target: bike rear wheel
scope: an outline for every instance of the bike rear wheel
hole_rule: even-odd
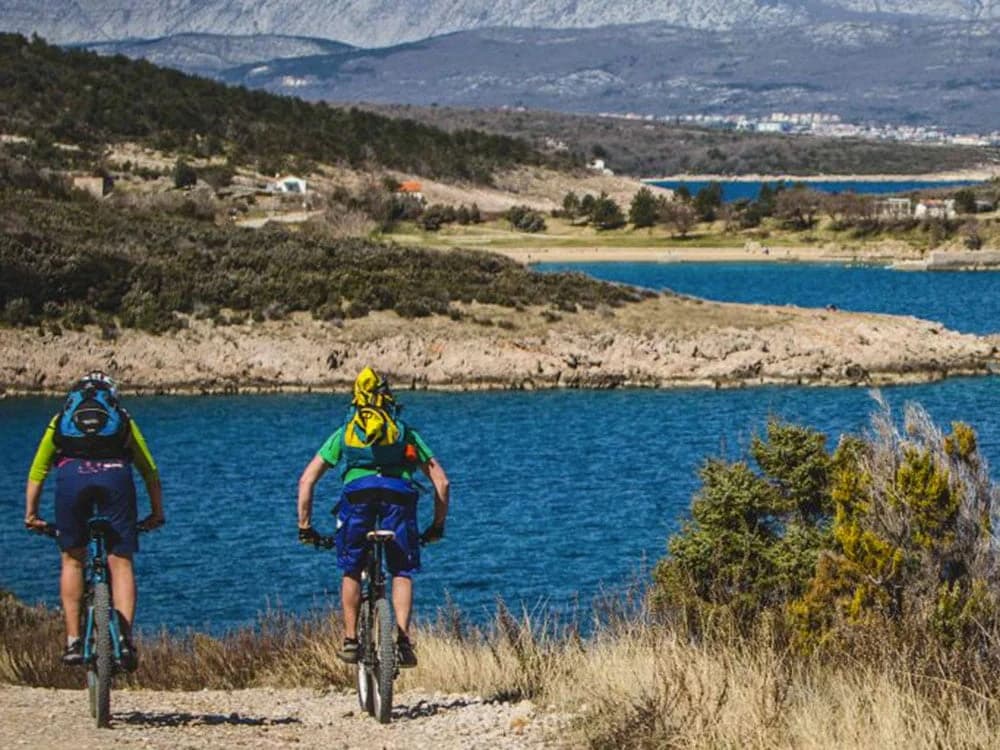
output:
[[[93,633],[94,661],[89,667],[88,682],[92,713],[95,719],[97,727],[107,727],[110,722],[110,699],[113,665],[113,653],[110,624],[111,606],[110,590],[107,582],[97,582],[94,587],[94,629]]]
[[[372,676],[373,653],[371,637],[371,614],[367,601],[363,601],[359,614],[358,627],[359,659],[356,669],[357,690],[360,709],[370,715],[374,715],[374,688]]]
[[[376,660],[373,674],[375,686],[373,693],[374,703],[374,716],[382,724],[390,723],[393,697],[393,685],[396,669],[395,640],[396,628],[391,608],[386,598],[380,598],[375,603],[374,642],[376,649]]]

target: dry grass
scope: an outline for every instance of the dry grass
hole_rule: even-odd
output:
[[[671,630],[633,617],[607,620],[586,638],[579,637],[575,626],[511,613],[500,602],[493,622],[484,628],[471,627],[456,610],[445,610],[434,624],[416,634],[421,666],[400,676],[399,688],[471,693],[498,700],[532,699],[535,703],[569,716],[569,745],[594,748],[909,748],[994,748],[1000,729],[1000,693],[987,674],[971,684],[920,675],[898,666],[907,662],[888,651],[858,662],[846,656],[824,660],[791,655],[765,633],[745,640],[723,637],[695,644]],[[302,620],[269,613],[256,626],[223,637],[163,635],[140,642],[143,666],[129,682],[134,687],[183,690],[261,686],[351,687],[353,674],[335,658],[340,635],[334,614]],[[61,628],[57,613],[22,605],[6,595],[0,599],[0,682],[58,687],[78,687],[80,674],[57,667]]]

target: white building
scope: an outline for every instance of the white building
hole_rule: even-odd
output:
[[[295,194],[305,195],[308,192],[306,180],[293,176],[279,176],[272,182],[267,185],[268,192],[276,193]]]
[[[955,199],[947,199],[945,200],[926,200],[918,202],[914,211],[914,217],[919,219],[928,218],[937,218],[950,219],[956,216]]]

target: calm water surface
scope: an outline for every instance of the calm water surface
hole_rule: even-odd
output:
[[[882,195],[904,193],[920,190],[939,188],[956,188],[978,184],[978,181],[960,180],[947,181],[893,180],[838,180],[822,181],[812,180],[804,183],[810,188],[817,191],[834,194],[852,192],[857,194]],[[724,203],[742,199],[754,200],[758,199],[763,182],[755,181],[724,181],[719,181],[723,191],[722,195]],[[675,190],[684,185],[692,196],[711,183],[706,181],[659,180],[648,183],[655,186]],[[768,185],[773,188],[781,181],[769,181]],[[785,182],[786,187],[793,185],[795,180]]]
[[[605,280],[618,281],[656,289],[666,289],[718,301],[823,307],[831,304],[844,310],[910,315],[942,323],[953,330],[983,334],[1000,332],[1000,272],[902,272],[880,267],[837,264],[759,263],[626,263],[540,264],[539,270],[577,270]]]
[[[764,388],[727,391],[708,390],[449,394],[401,393],[410,420],[421,429],[453,479],[453,504],[446,541],[425,551],[425,571],[417,581],[417,605],[427,617],[449,594],[474,620],[487,620],[499,595],[510,603],[569,612],[606,588],[612,589],[663,555],[666,538],[684,517],[696,484],[695,469],[707,455],[737,455],[771,415],[815,425],[832,436],[864,428],[874,404],[867,391],[857,389]],[[339,586],[333,556],[301,547],[296,540],[295,492],[298,475],[344,412],[346,396],[279,395],[219,397],[146,397],[128,402],[151,444],[163,476],[168,526],[144,538],[137,564],[141,587],[140,620],[145,629],[197,627],[217,632],[253,621],[258,613],[275,604],[298,614],[324,605]],[[37,439],[59,401],[48,399],[0,400],[0,539],[5,563],[0,570],[0,585],[31,601],[57,602],[58,555],[52,542],[22,532],[23,484]],[[922,402],[937,420],[970,419],[980,429],[983,449],[993,465],[1000,466],[1000,421],[993,418],[999,380],[982,377],[884,391],[897,410],[907,399]],[[314,524],[323,531],[333,528],[327,510],[335,500],[339,484],[331,471],[319,486]],[[43,512],[51,516],[53,481],[48,481]],[[423,499],[422,518],[429,519],[431,502]]]

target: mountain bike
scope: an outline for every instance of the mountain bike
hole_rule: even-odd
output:
[[[121,668],[122,653],[121,648],[122,634],[121,625],[112,601],[110,583],[110,574],[107,563],[107,542],[112,526],[106,517],[95,515],[88,520],[88,531],[89,535],[87,561],[85,571],[85,594],[86,610],[83,641],[83,663],[87,669],[87,682],[90,713],[99,728],[108,727],[110,722],[110,700],[113,674]],[[35,532],[54,538],[58,535],[54,525],[48,524]],[[140,534],[146,530],[139,528]]]
[[[390,722],[393,697],[393,683],[399,672],[396,644],[396,623],[390,599],[386,595],[386,578],[383,564],[385,544],[396,538],[394,532],[385,530],[367,532],[366,564],[361,575],[362,593],[357,625],[358,655],[356,683],[360,708],[383,724]],[[319,537],[315,543],[316,549],[332,549],[335,545],[333,537]]]
[[[395,538],[394,532],[383,530],[370,531],[366,536],[368,544],[367,564],[362,574],[362,594],[358,622],[358,636],[359,658],[356,677],[359,703],[362,709],[383,724],[390,722],[393,697],[393,683],[399,672],[396,648],[396,623],[390,600],[386,595],[385,573],[383,567],[384,545]]]

